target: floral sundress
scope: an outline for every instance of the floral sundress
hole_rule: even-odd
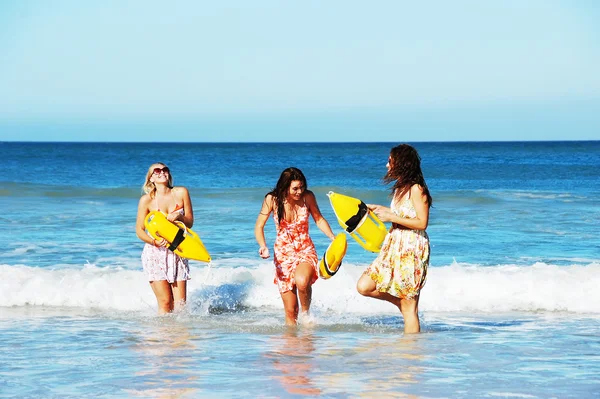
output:
[[[276,206],[273,213],[277,234],[274,246],[274,252],[275,276],[274,281],[278,286],[280,294],[295,289],[295,270],[300,263],[309,263],[313,268],[313,274],[311,278],[311,284],[315,283],[318,279],[317,269],[318,259],[314,244],[309,235],[309,214],[307,206],[305,202],[298,210],[295,220],[291,222],[287,222],[284,217],[279,224]]]
[[[413,299],[418,296],[425,283],[430,256],[430,247],[429,238],[425,230],[416,230],[397,228],[392,227],[385,238],[380,251],[374,262],[365,270],[364,274],[369,275],[375,283],[378,291],[385,292],[402,299]],[[398,201],[394,198],[391,203],[391,209],[397,215],[404,218],[416,218],[416,211],[410,198]]]

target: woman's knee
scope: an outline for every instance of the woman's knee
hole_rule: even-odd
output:
[[[173,308],[173,297],[169,283],[163,280],[150,282],[151,286],[156,297],[157,303],[159,308],[163,311],[170,312]]]
[[[298,316],[299,309],[297,304],[295,305],[285,306],[285,308],[284,310],[287,318],[290,319],[296,320]]]
[[[159,308],[164,309],[172,310],[174,305],[174,302],[172,297],[158,297],[157,300]]]
[[[298,315],[298,308],[296,307],[292,308],[285,309],[285,313],[287,317],[292,319],[296,319]]]
[[[297,268],[295,272],[294,278],[296,287],[300,291],[304,291],[310,288],[312,283],[312,279],[314,274],[314,270],[311,265],[305,263],[301,263]]]
[[[310,288],[311,284],[311,279],[306,276],[296,276],[295,282],[298,290],[299,291],[303,292]]]
[[[369,296],[370,292],[371,294],[375,288],[375,284],[369,276],[364,275],[358,280],[356,288],[359,294],[363,295],[364,296]]]

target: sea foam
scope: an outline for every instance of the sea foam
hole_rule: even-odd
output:
[[[508,265],[488,266],[455,263],[451,265],[430,268],[420,301],[420,311],[447,312],[549,312],[600,313],[600,294],[597,289],[600,284],[600,264],[592,263],[561,266],[538,263],[527,266]],[[155,299],[143,272],[119,267],[99,267],[89,264],[76,269],[61,267],[55,269],[0,264],[0,272],[4,277],[0,282],[0,307],[29,306],[70,307],[124,311],[148,310],[156,307]],[[191,266],[192,279],[188,283],[189,301],[196,303],[198,309],[228,311],[252,308],[282,308],[281,299],[273,281],[274,269],[271,262],[229,259],[207,265],[195,262]],[[336,275],[327,280],[319,279],[313,287],[313,309],[321,313],[358,314],[388,313],[396,311],[390,304],[360,296],[354,287],[365,266],[345,263]]]

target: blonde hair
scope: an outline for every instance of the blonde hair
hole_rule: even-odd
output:
[[[142,187],[142,193],[149,194],[150,198],[155,198],[156,188],[154,182],[150,181],[150,179],[154,172],[154,169],[158,167],[168,167],[164,164],[159,162],[160,163],[155,163],[150,166],[148,170],[145,178],[145,182]],[[168,187],[173,188],[172,176],[170,172],[168,174]]]

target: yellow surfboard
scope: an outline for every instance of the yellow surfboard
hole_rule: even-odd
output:
[[[369,210],[366,204],[359,199],[347,196],[330,191],[327,195],[329,199],[339,224],[343,228],[365,249],[372,252],[379,252],[382,244],[387,233],[387,228],[373,212]]]
[[[195,232],[185,226],[182,222],[178,221],[174,223],[169,221],[163,212],[158,211],[152,211],[146,217],[144,223],[146,229],[153,238],[158,239],[164,238],[171,244],[168,248],[178,255],[185,258],[206,262],[210,262],[211,258],[200,238]]]
[[[322,279],[327,279],[336,274],[342,264],[342,260],[346,253],[347,247],[346,233],[339,233],[328,247],[319,263],[319,274]]]

